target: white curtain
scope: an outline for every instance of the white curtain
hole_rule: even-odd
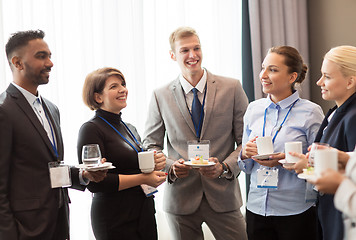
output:
[[[295,47],[301,54],[305,63],[309,66],[308,41],[307,10],[307,0],[249,0],[250,25],[251,31],[251,41],[253,65],[255,92],[255,100],[264,96],[261,87],[259,79],[259,73],[261,69],[261,64],[269,48],[274,46],[285,45],[289,45]],[[309,99],[310,94],[309,81],[308,74],[301,86],[300,93],[301,97]]]
[[[125,76],[129,92],[127,108],[123,110],[123,120],[134,124],[140,133],[143,134],[148,104],[152,90],[176,78],[180,72],[177,64],[170,59],[168,38],[170,33],[178,27],[185,25],[195,28],[200,36],[204,56],[203,65],[213,73],[241,79],[241,12],[241,1],[231,0],[66,0],[0,0],[0,43],[2,47],[0,53],[0,92],[4,91],[13,79],[5,55],[4,46],[10,34],[20,30],[41,29],[46,33],[45,39],[52,52],[53,67],[48,85],[39,87],[39,92],[58,106],[61,112],[61,123],[65,146],[65,162],[73,165],[77,163],[76,144],[78,131],[81,125],[95,114],[85,107],[81,98],[82,86],[86,75],[97,68],[107,66],[118,68]],[[92,239],[89,214],[91,197],[89,192],[71,191],[71,231],[73,240]],[[164,189],[160,186],[156,201],[159,235],[160,239],[169,239],[161,209],[161,195]]]

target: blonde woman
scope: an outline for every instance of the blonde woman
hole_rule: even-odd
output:
[[[317,85],[321,87],[321,92],[323,100],[335,101],[336,105],[328,111],[316,137],[316,142],[328,143],[332,147],[345,152],[350,152],[354,150],[356,142],[356,51],[356,47],[352,46],[338,46],[330,50],[324,57],[321,69],[321,78],[317,81]],[[333,199],[335,195],[329,194],[319,194],[318,215],[320,227],[321,238],[325,240],[339,239],[343,239],[344,231],[343,221],[341,212],[335,209]],[[305,156],[299,155],[303,159],[297,163],[295,167],[296,172],[300,172],[302,168],[306,168],[306,160]],[[348,228],[352,226],[345,226]]]

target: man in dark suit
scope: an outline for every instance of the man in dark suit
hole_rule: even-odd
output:
[[[63,146],[60,125],[59,111],[55,105],[46,99],[39,96],[37,89],[39,85],[47,84],[49,80],[49,74],[53,65],[51,59],[51,53],[44,39],[44,31],[32,31],[18,32],[12,35],[6,45],[6,53],[13,76],[13,81],[4,93],[0,95],[0,216],[0,240],[45,239],[61,240],[69,239],[69,199],[67,190],[62,182],[67,182],[73,188],[84,190],[87,180],[100,181],[107,175],[105,171],[93,173],[72,168],[59,164],[63,159]],[[49,165],[58,166],[54,169],[49,169]]]
[[[240,171],[236,161],[240,151],[243,128],[243,118],[248,102],[239,80],[215,75],[201,67],[202,61],[202,52],[199,38],[195,30],[188,27],[180,27],[170,35],[171,52],[170,50],[171,59],[177,62],[181,70],[180,76],[165,86],[154,91],[150,105],[144,140],[144,146],[149,149],[162,150],[165,136],[167,141],[168,156],[166,160],[169,184],[165,187],[164,202],[164,209],[167,213],[169,223],[175,239],[192,240],[203,239],[203,233],[201,227],[203,221],[207,224],[216,239],[233,240],[237,239],[241,240],[247,239],[245,221],[240,211],[242,202],[239,184],[237,177]],[[196,171],[190,166],[186,166],[184,160],[188,160],[188,141],[192,140],[199,142],[206,140],[210,141],[209,151],[210,159],[215,165],[200,168]],[[199,101],[197,118],[194,117],[193,105]]]

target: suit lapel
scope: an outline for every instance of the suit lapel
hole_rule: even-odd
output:
[[[56,140],[56,145],[58,156],[58,157],[61,161],[63,158],[62,154],[63,152],[63,146],[61,133],[59,124],[54,117],[56,115],[52,108],[50,108],[48,102],[47,104],[47,100],[42,98],[43,105],[44,109],[45,110],[53,128]]]
[[[28,118],[42,138],[49,149],[55,158],[55,153],[53,149],[50,141],[47,135],[47,133],[40,122],[38,118],[26,99],[16,87],[11,84],[10,84],[7,90],[10,95],[12,96],[15,101],[15,102],[24,113],[27,118]]]
[[[206,109],[203,122],[201,133],[201,139],[204,135],[205,131],[209,125],[209,121],[210,121],[213,108],[215,102],[216,92],[216,86],[215,81],[213,77],[213,75],[208,72],[207,73],[207,80],[206,85],[207,83],[206,91],[207,91],[205,103],[206,107]]]
[[[327,142],[332,135],[332,133],[336,130],[334,130],[343,118],[347,112],[350,107],[350,106],[354,106],[356,103],[356,92],[352,95],[339,107],[336,106],[329,110],[324,120],[328,118],[335,109],[335,113],[331,120],[327,126],[327,128],[321,138],[322,143],[323,142]],[[320,131],[319,131],[316,139],[318,139],[318,138]],[[323,121],[322,125],[322,127],[324,123]]]
[[[345,112],[341,111],[337,111],[340,109],[336,109],[334,116],[331,119],[331,120],[327,126],[325,131],[322,137],[321,138],[321,142],[329,142],[329,140],[331,136],[334,132],[335,131],[335,127],[337,126],[344,116],[345,114]]]
[[[193,132],[195,136],[195,130],[186,102],[185,96],[184,96],[182,87],[179,81],[179,78],[177,78],[176,81],[173,82],[171,90],[179,109],[185,120],[187,124]]]
[[[315,140],[315,142],[320,142],[322,137],[323,137],[325,127],[327,127],[328,123],[328,118],[332,112],[336,109],[336,106],[330,109],[329,110],[324,118],[324,119],[320,127],[316,137]]]

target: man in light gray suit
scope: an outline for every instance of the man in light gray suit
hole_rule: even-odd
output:
[[[169,224],[173,232],[175,239],[204,239],[201,226],[204,221],[209,227],[216,239],[247,239],[244,219],[240,211],[242,204],[240,189],[237,177],[240,171],[237,164],[237,159],[241,146],[243,118],[248,102],[247,98],[238,80],[214,75],[201,67],[202,59],[202,53],[199,38],[195,30],[188,27],[180,27],[170,35],[171,52],[171,58],[179,64],[182,73],[178,78],[167,85],[154,91],[150,104],[144,139],[145,148],[151,149],[162,150],[166,133],[168,154],[166,170],[169,174],[169,182],[165,190],[164,203],[164,209],[167,213]],[[200,141],[205,140],[210,140],[209,160],[215,162],[215,165],[195,169],[184,164],[184,160],[188,160],[188,142],[192,140]],[[194,118],[196,110],[194,106],[198,101],[200,110],[198,118]]]

